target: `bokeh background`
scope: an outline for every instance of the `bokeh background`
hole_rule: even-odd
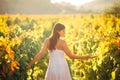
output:
[[[10,0],[12,1],[8,0],[1,0],[0,3],[0,13],[3,14],[7,13],[12,14],[65,14],[82,13],[102,13],[107,11],[111,11],[112,9],[116,7],[116,8],[120,8],[119,7],[120,3],[120,1],[118,0],[83,0],[85,1],[79,0],[74,0],[76,1],[72,0],[71,1],[69,0]],[[118,9],[119,10],[115,9],[118,10],[115,12],[120,12],[120,10]]]
[[[73,80],[120,80],[120,24],[120,0],[64,0],[11,0],[0,0],[0,80],[44,80],[46,70],[48,66],[49,58],[49,54],[48,52],[38,61],[30,68],[28,70],[27,65],[30,62],[36,54],[38,54],[42,47],[45,39],[50,36],[52,30],[54,25],[59,22],[65,25],[66,27],[66,36],[62,39],[66,40],[67,43],[69,47],[73,54],[82,55],[89,55],[87,54],[100,55],[96,58],[92,59],[74,59],[76,60],[71,59],[67,56],[65,56],[67,60],[71,74]]]

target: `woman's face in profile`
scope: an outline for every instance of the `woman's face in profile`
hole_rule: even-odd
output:
[[[65,29],[59,31],[58,32],[60,36],[60,37],[64,37],[65,35]]]

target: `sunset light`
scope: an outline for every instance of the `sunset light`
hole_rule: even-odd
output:
[[[51,3],[62,2],[67,2],[73,4],[71,5],[79,6],[86,3],[93,1],[94,0],[51,0]]]

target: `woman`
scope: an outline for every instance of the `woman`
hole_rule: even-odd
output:
[[[48,50],[50,58],[49,61],[49,65],[45,76],[45,80],[72,80],[68,66],[68,65],[65,58],[64,53],[72,59],[76,59],[93,58],[97,56],[88,55],[86,56],[81,56],[72,54],[68,47],[66,42],[60,38],[63,37],[64,37],[65,33],[65,26],[63,24],[59,23],[57,23],[54,27],[52,36],[49,38],[45,40],[44,45],[42,49],[39,54],[36,55],[32,61],[28,64],[28,68],[31,67],[32,64],[43,56],[47,50]]]

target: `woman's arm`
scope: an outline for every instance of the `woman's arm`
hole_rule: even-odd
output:
[[[83,56],[72,54],[69,48],[68,47],[66,42],[64,40],[63,42],[63,46],[62,44],[64,52],[72,59],[83,59],[94,58],[98,56],[89,55]]]
[[[46,39],[44,43],[44,45],[40,52],[38,53],[28,65],[28,67],[29,69],[32,65],[33,64],[41,58],[45,53],[47,49],[48,39]]]

